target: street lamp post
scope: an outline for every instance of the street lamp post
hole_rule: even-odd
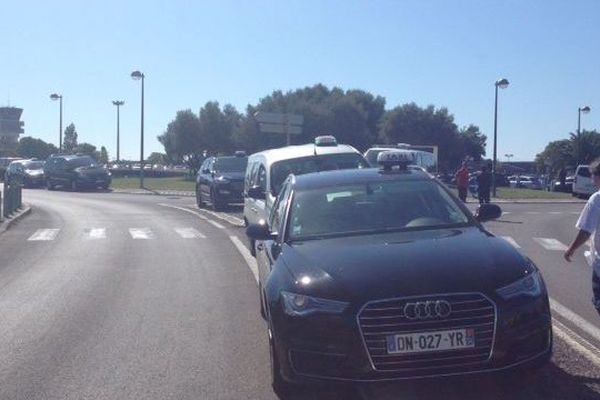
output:
[[[59,153],[63,152],[62,151],[62,109],[63,104],[62,102],[63,96],[55,93],[54,93],[50,95],[50,99],[54,101],[59,100],[60,105],[59,110],[60,108],[59,115]]]
[[[505,154],[505,156],[508,162],[509,161],[510,161],[514,155],[512,154]]]
[[[137,70],[131,73],[132,79],[137,80],[141,80],[141,137],[140,160],[140,188],[143,189],[144,187],[144,84],[145,74]]]
[[[495,97],[494,120],[494,138],[493,153],[492,176],[492,191],[493,197],[496,197],[496,175],[497,153],[497,121],[498,99],[498,88],[504,89],[508,87],[509,83],[507,79],[503,78],[495,82]]]
[[[582,162],[581,157],[581,115],[582,113],[586,114],[590,112],[591,108],[589,106],[586,106],[582,107],[578,107],[578,115],[577,136],[577,152],[578,164]]]
[[[117,148],[116,157],[118,163],[120,160],[120,106],[124,105],[124,101],[123,101],[116,100],[112,102],[117,108]]]

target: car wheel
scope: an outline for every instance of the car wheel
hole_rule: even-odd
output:
[[[204,202],[202,198],[202,193],[199,187],[197,185],[196,188],[196,197],[197,207],[199,208],[203,208],[204,206]]]
[[[275,393],[282,400],[290,398],[291,395],[299,392],[299,386],[285,381],[281,374],[279,361],[278,360],[278,355],[274,343],[273,332],[271,328],[271,324],[269,323],[267,332],[269,341],[269,349],[271,372],[272,386]]]

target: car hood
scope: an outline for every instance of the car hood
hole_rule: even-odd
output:
[[[283,261],[294,278],[299,290],[313,295],[359,301],[426,294],[457,292],[475,292],[491,293],[496,289],[512,282],[527,274],[532,269],[530,261],[505,241],[475,227],[467,228],[417,231],[326,239],[286,244],[282,250]],[[310,277],[310,284],[300,284],[307,281],[306,277]]]
[[[229,180],[236,181],[243,181],[245,176],[245,172],[218,172],[217,171],[216,176],[221,176]]]

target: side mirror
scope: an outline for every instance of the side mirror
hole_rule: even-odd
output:
[[[501,217],[502,213],[501,209],[498,205],[492,204],[483,204],[478,207],[475,214],[475,218],[480,222],[484,222],[496,219]]]
[[[250,239],[258,241],[274,240],[277,236],[271,232],[265,220],[261,220],[256,224],[250,224],[246,229],[246,234]]]
[[[266,198],[264,190],[259,186],[254,186],[250,188],[249,187],[247,194],[248,197],[254,199],[259,200],[263,200]]]

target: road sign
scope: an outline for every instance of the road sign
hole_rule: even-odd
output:
[[[280,124],[285,125],[286,123],[289,125],[302,125],[304,118],[302,115],[281,113],[264,112],[260,111],[255,113],[255,117],[257,121],[261,123],[272,124]]]
[[[268,133],[275,133],[295,135],[301,134],[302,130],[300,126],[287,125],[287,131],[286,129],[286,125],[280,124],[276,124],[260,123],[259,125],[261,132]]]

